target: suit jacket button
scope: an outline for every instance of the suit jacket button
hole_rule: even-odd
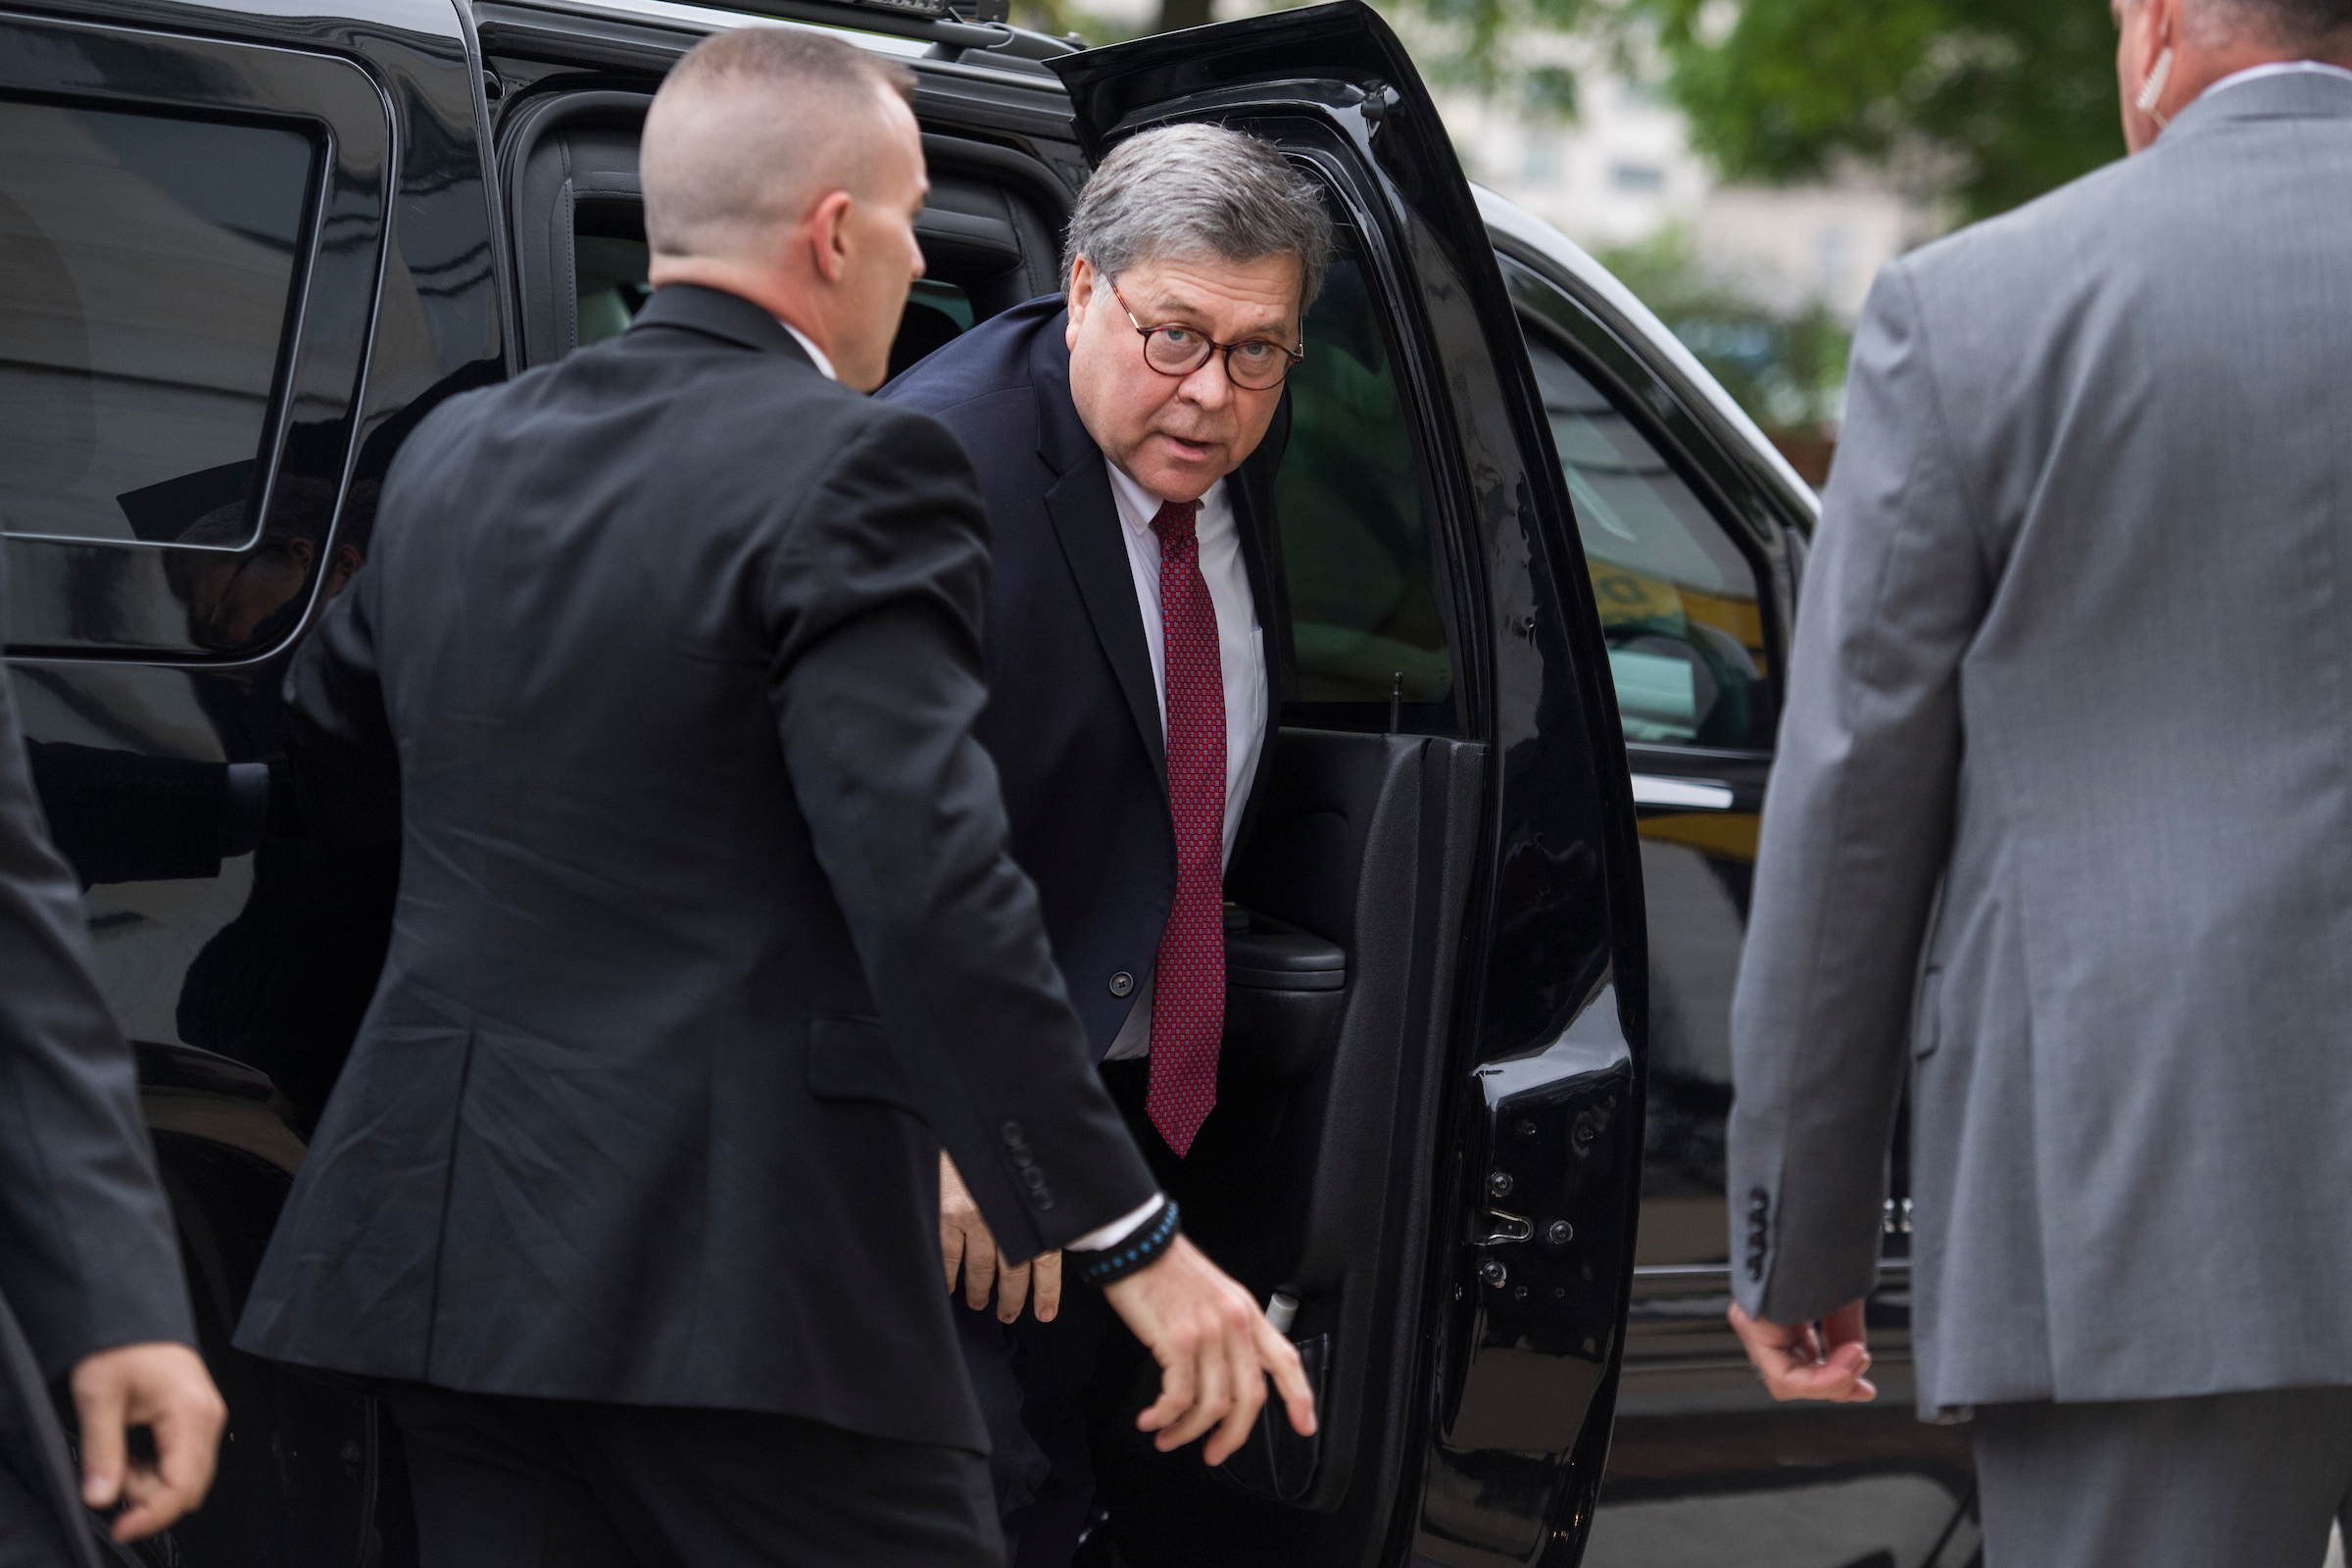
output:
[[[1135,979],[1131,972],[1118,971],[1111,976],[1108,983],[1108,990],[1113,997],[1122,999],[1131,995],[1135,988]]]

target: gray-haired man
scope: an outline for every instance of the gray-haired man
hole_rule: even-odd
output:
[[[1105,158],[1076,205],[1066,256],[1066,292],[1007,311],[923,362],[883,393],[944,421],[971,454],[991,510],[994,563],[985,623],[992,699],[976,730],[1000,771],[1015,858],[1037,886],[1054,952],[1103,1075],[1165,1188],[1189,1207],[1211,1203],[1246,1131],[1214,1111],[1223,1015],[1222,875],[1270,764],[1273,691],[1264,532],[1287,377],[1329,254],[1330,222],[1316,189],[1268,145],[1213,125],[1176,125],[1133,136]],[[951,1169],[943,1171],[943,1236],[949,1284],[963,1273],[967,1359],[991,1421],[1001,1500],[1022,1568],[1069,1562],[1094,1491],[1079,1397],[1105,1318],[1084,1287],[1064,1300],[1056,1255],[1036,1263],[1034,1318],[1021,1321],[1031,1269],[1005,1266]]]
[[[1971,1411],[1990,1568],[2316,1563],[2352,1489],[2352,1223],[2348,1221],[2352,902],[2352,768],[2342,698],[2352,557],[2352,0],[2118,0],[2119,75],[2132,159],[1887,268],[1857,329],[1847,426],[1805,586],[1733,1023],[1738,1100],[1730,1147],[1737,1328],[1777,1397],[1870,1398],[1861,1311],[1877,1259],[1887,1133],[1903,1073],[1914,1073],[1914,1342],[1924,1413]]]

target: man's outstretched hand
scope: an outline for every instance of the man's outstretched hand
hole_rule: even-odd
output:
[[[157,1341],[90,1353],[74,1367],[71,1384],[79,1423],[84,1503],[97,1510],[127,1504],[112,1525],[113,1540],[123,1544],[155,1534],[202,1502],[214,1478],[218,1445],[227,1411],[199,1355],[185,1345]],[[150,1463],[129,1458],[126,1430],[140,1425],[151,1429],[157,1457]]]
[[[1735,1301],[1727,1316],[1747,1354],[1775,1400],[1813,1399],[1839,1402],[1865,1402],[1875,1399],[1878,1390],[1865,1376],[1873,1360],[1867,1350],[1863,1301],[1856,1299],[1816,1324],[1784,1325],[1751,1317]]]
[[[1155,1447],[1168,1452],[1214,1429],[1203,1451],[1208,1464],[1220,1464],[1248,1439],[1266,1397],[1265,1379],[1271,1374],[1295,1430],[1304,1437],[1316,1431],[1314,1400],[1296,1350],[1243,1289],[1180,1234],[1161,1258],[1103,1288],[1110,1305],[1151,1351],[1163,1372],[1160,1398],[1137,1419],[1140,1430],[1157,1433]]]
[[[1036,1318],[1041,1322],[1052,1321],[1057,1313],[1062,1285],[1062,1253],[1055,1250],[1017,1264],[1004,1257],[976,1203],[945,1152],[941,1154],[941,1240],[947,1287],[953,1292],[961,1271],[966,1303],[974,1310],[986,1308],[994,1289],[999,1319],[1008,1324],[1017,1320],[1034,1282]]]

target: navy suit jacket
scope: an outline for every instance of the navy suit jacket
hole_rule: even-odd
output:
[[[1158,696],[1106,461],[1083,425],[1070,395],[1063,301],[1050,295],[997,316],[915,365],[879,394],[944,422],[971,456],[990,512],[993,561],[983,627],[990,696],[975,732],[996,762],[1010,822],[1010,853],[1036,885],[1056,958],[1099,1063],[1135,1001],[1114,989],[1114,976],[1144,977],[1153,965],[1176,887],[1176,859]],[[1267,729],[1235,848],[1245,844],[1272,763],[1278,717],[1276,587],[1267,547],[1273,479],[1289,425],[1287,397],[1265,440],[1228,482],[1266,657]]]

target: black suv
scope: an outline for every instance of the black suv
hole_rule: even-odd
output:
[[[1530,1563],[1688,1563],[1924,1568],[1973,1553],[1965,1448],[1904,1409],[1901,1207],[1890,1205],[1888,1288],[1873,1307],[1888,1399],[1877,1408],[1779,1412],[1763,1402],[1723,1324],[1727,1007],[1812,495],[1655,319],[1556,231],[1465,181],[1418,75],[1388,27],[1353,0],[1090,52],[931,0],[779,0],[758,17],[662,0],[50,0],[0,13],[0,474],[10,663],[51,829],[82,878],[105,988],[136,1048],[205,1343],[232,1414],[213,1499],[135,1561],[298,1568],[413,1561],[398,1447],[365,1392],[254,1361],[226,1343],[292,1173],[369,996],[388,935],[398,859],[318,850],[283,784],[278,680],[305,626],[367,558],[375,487],[406,432],[438,402],[623,329],[646,295],[637,129],[662,73],[709,30],[752,24],[826,26],[913,67],[934,189],[896,366],[1055,283],[1057,235],[1097,151],[1147,124],[1212,117],[1276,140],[1328,193],[1343,251],[1311,318],[1277,503],[1282,745],[1270,803],[1229,887],[1264,922],[1233,922],[1233,1028],[1264,1062],[1269,1128],[1248,1228],[1199,1239],[1255,1289],[1298,1301],[1294,1335],[1322,1349],[1324,1431],[1210,1472],[1102,1423],[1097,1561],[1153,1565]]]

